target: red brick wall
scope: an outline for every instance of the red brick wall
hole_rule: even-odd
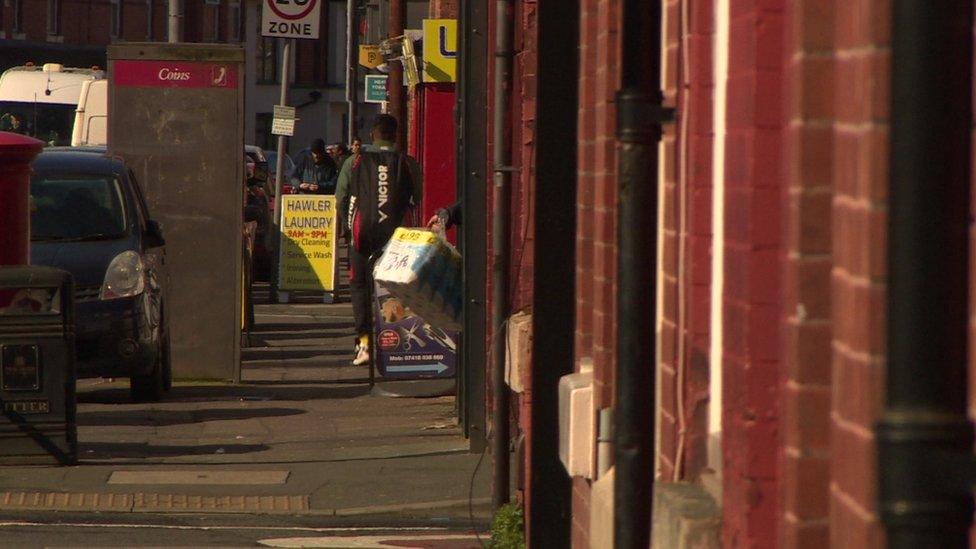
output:
[[[65,44],[103,46],[111,44],[111,3],[107,0],[62,0],[61,31]],[[213,15],[213,7],[204,5],[203,0],[187,0],[185,7],[185,40],[189,42],[209,41]],[[23,0],[23,21],[26,40],[32,42],[47,43],[47,0]],[[124,0],[123,12],[122,39],[130,41],[145,41],[147,37],[147,2],[140,0]],[[167,10],[165,0],[154,0],[154,41],[165,41],[167,29]],[[0,29],[6,31],[9,39],[13,24],[13,8],[0,3],[2,14]],[[227,6],[225,1],[220,8],[221,26],[220,41],[227,41],[228,31]]]
[[[619,30],[621,13],[619,0],[580,0],[580,65],[577,160],[578,164],[576,252],[577,256],[576,291],[576,357],[592,357],[594,372],[594,404],[596,408],[612,407],[614,395],[613,384],[616,352],[615,315],[616,286],[617,160],[614,98],[620,82],[619,62],[620,54]],[[586,479],[575,479],[573,487],[573,509],[572,536],[574,547],[588,547],[591,484]]]
[[[457,18],[458,14],[458,0],[430,0],[429,13],[432,18]]]
[[[834,41],[835,87],[833,149],[834,193],[832,217],[833,243],[832,298],[833,341],[833,398],[831,411],[832,463],[830,496],[831,546],[839,548],[864,548],[884,546],[876,509],[875,443],[871,427],[881,412],[884,377],[885,254],[889,81],[890,2],[832,2],[835,13]]]
[[[770,0],[762,2],[730,2],[730,44],[725,182],[725,230],[723,374],[723,543],[729,547],[775,547],[779,510],[778,462],[781,373],[781,336],[778,321],[782,308],[781,267],[783,259],[781,214],[783,191],[782,157],[783,117],[783,0]]]
[[[532,301],[534,242],[532,210],[534,206],[535,176],[534,166],[535,142],[534,134],[537,73],[537,13],[535,0],[524,0],[516,3],[514,49],[516,53],[513,64],[514,80],[512,99],[513,118],[512,153],[512,163],[519,170],[511,179],[512,188],[510,208],[511,222],[510,284],[511,308],[513,312],[530,308]]]
[[[665,90],[668,103],[677,105],[677,123],[668,129],[665,140],[664,169],[664,224],[662,264],[663,270],[663,298],[661,377],[661,444],[660,459],[662,480],[672,481],[678,453],[682,455],[680,479],[696,480],[708,463],[706,447],[709,386],[709,365],[712,221],[713,66],[714,2],[692,2],[683,9],[680,0],[667,2]],[[685,440],[680,442],[680,418],[684,418]],[[680,390],[683,402],[677,398]]]
[[[785,240],[787,259],[784,274],[783,318],[785,383],[783,398],[783,451],[781,457],[782,484],[781,543],[783,547],[825,547],[829,546],[828,493],[830,470],[831,332],[830,285],[831,255],[831,218],[833,142],[832,124],[834,88],[833,39],[834,12],[831,5],[815,0],[800,0],[789,5],[786,22],[788,92],[787,97],[789,126],[785,146],[785,176],[789,191],[786,203],[787,217]]]
[[[535,122],[537,47],[537,16],[535,0],[521,0],[514,3],[513,18],[513,49],[515,53],[512,65],[509,112],[505,115],[505,131],[511,135],[511,164],[516,169],[510,180],[511,198],[508,206],[510,214],[509,289],[510,314],[531,308],[532,303],[534,240],[532,212],[534,207],[535,185],[534,157],[535,153],[534,126]],[[511,406],[513,428],[511,437],[516,438],[521,430],[527,437],[525,448],[530,449],[530,389],[522,396],[512,393]],[[493,114],[494,94],[493,89],[494,69],[490,61],[487,76],[488,129],[487,140],[488,174],[493,174]],[[492,235],[490,222],[487,237],[488,246],[487,267],[488,275],[486,312],[490,315],[492,295],[491,275],[493,267]],[[495,9],[489,12],[488,47],[491,53],[495,48]],[[488,219],[492,219],[494,207],[492,193],[493,185],[488,185]],[[493,341],[490,317],[485,341],[490,350]],[[446,1],[430,9],[451,10],[457,8]],[[531,476],[528,466],[532,457],[528,451],[523,456],[523,467]],[[527,516],[532,503],[532,494],[523,494]],[[489,385],[486,394],[490,409],[493,388]],[[526,379],[530,378],[531,372],[525,372]],[[534,525],[526,524],[527,530]],[[492,379],[489,371],[487,379]],[[529,485],[526,477],[524,484]]]

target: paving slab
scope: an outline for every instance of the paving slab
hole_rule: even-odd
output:
[[[69,467],[0,467],[0,511],[48,510],[90,512],[222,514],[341,517],[378,516],[438,520],[448,517],[466,519],[470,513],[483,522],[489,515],[489,461],[469,452],[456,421],[453,398],[394,399],[371,396],[365,368],[351,366],[352,318],[348,304],[258,305],[258,327],[250,337],[257,346],[244,351],[241,384],[178,381],[162,403],[131,404],[126,380],[81,380],[78,410],[80,464]]]

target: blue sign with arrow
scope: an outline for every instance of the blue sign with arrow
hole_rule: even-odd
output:
[[[377,285],[374,307],[374,336],[375,362],[380,375],[385,378],[398,380],[417,379],[452,378],[456,375],[458,333],[443,330],[424,321],[383,288]]]

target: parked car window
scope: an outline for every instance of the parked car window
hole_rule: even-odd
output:
[[[125,235],[127,226],[124,196],[119,180],[113,176],[35,175],[31,182],[31,232],[33,241],[72,240],[96,240],[120,238]]]
[[[139,215],[140,220],[139,222],[141,230],[145,230],[146,224],[150,219],[149,212],[140,186],[134,174],[130,169],[127,173],[136,199],[135,200]]]

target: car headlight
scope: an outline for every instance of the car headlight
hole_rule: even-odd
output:
[[[135,296],[141,294],[145,289],[144,268],[141,256],[133,251],[125,251],[116,256],[110,264],[106,272],[99,299],[106,300],[115,299]]]

